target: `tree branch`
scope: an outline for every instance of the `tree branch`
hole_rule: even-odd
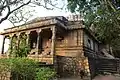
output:
[[[5,20],[9,17],[10,13],[10,7],[8,5],[7,9],[8,7],[8,12],[6,16],[0,20],[0,24],[3,23],[1,22]]]
[[[24,6],[29,4],[31,1],[31,0],[28,1],[28,2],[18,7],[10,12],[11,13],[12,13],[17,10]]]
[[[110,1],[108,0],[108,2],[109,6],[113,9],[114,13],[116,10]]]
[[[10,10],[10,6],[7,6],[8,10],[8,12],[6,16],[0,19],[0,24],[9,17],[10,14],[24,6],[29,4],[31,1],[32,0],[30,0],[26,3],[25,3],[11,11]]]

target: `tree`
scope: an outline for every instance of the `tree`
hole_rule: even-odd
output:
[[[0,16],[4,16],[0,19],[0,23],[1,23],[5,20],[15,11],[26,5],[27,5],[32,1],[30,0],[26,2],[23,1],[25,0],[1,0],[0,3]],[[6,13],[7,14],[3,15],[5,12],[3,11],[6,11]]]
[[[33,7],[37,6],[41,6],[47,9],[53,9],[53,7],[60,8],[56,6],[57,4],[57,0],[0,0],[0,25],[4,20],[8,19],[11,14],[14,14],[14,17],[10,18],[13,20],[17,20],[15,19],[21,18],[18,20],[22,21],[24,19],[24,15],[21,16],[21,12],[20,14],[21,10],[24,10],[24,7],[27,6],[31,7],[32,5],[32,7],[35,6]],[[31,12],[32,11],[27,11],[27,13]],[[19,13],[19,17],[18,16],[16,13]]]
[[[119,36],[120,32],[120,0],[68,0],[68,9],[72,12],[76,12],[76,11],[80,12],[83,15],[84,19],[84,20],[86,27],[91,27],[91,25],[93,25],[97,37],[102,43],[110,45],[109,46],[110,49],[110,46],[115,47],[120,47],[115,44],[118,44],[118,41],[120,41],[120,34]]]

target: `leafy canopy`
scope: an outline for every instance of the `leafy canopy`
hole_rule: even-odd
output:
[[[90,26],[94,27],[95,32],[98,39],[105,44],[108,44],[113,47],[117,47],[120,45],[115,45],[119,43],[120,39],[120,0],[68,0],[68,9],[72,12],[78,12],[83,16],[86,27],[92,27]]]

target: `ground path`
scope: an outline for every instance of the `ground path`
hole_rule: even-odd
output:
[[[87,78],[82,79],[79,77],[75,77],[71,78],[62,78],[57,80],[89,80],[91,79]]]
[[[56,80],[90,80],[90,78],[86,77],[83,79],[82,79],[79,77],[74,77],[70,78],[61,78]],[[115,76],[117,80],[120,80],[120,74],[116,75],[113,76]]]

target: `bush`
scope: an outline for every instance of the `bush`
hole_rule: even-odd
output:
[[[54,72],[56,71],[47,67],[40,67],[38,66],[38,62],[36,62],[33,60],[25,58],[10,58],[8,59],[0,59],[0,80],[6,80],[6,78],[10,78],[11,76],[11,80],[48,80],[53,78],[54,77],[55,77],[56,72]]]
[[[38,67],[37,62],[34,61],[30,59],[24,58],[12,58],[14,59],[10,59],[11,67],[12,76],[12,80],[16,80],[18,77],[18,80],[33,80],[35,76],[36,72],[36,68]]]
[[[38,68],[36,73],[36,77],[35,80],[49,80],[55,78],[56,74],[55,70],[53,69],[51,69],[47,67],[41,67],[43,68]]]
[[[11,80],[30,80],[34,79],[36,73],[36,69],[38,66],[36,62],[32,60],[25,58],[11,58],[9,59],[0,59],[0,77],[3,79],[0,79],[0,80],[4,80],[5,76],[6,77],[10,76],[9,77],[9,79],[11,75]],[[4,74],[4,78],[3,77]],[[8,74],[9,72],[9,75]]]
[[[10,64],[8,60],[6,59],[0,59],[0,80],[6,80],[4,79],[11,76],[7,74],[11,72],[10,70],[12,70],[10,68]]]

